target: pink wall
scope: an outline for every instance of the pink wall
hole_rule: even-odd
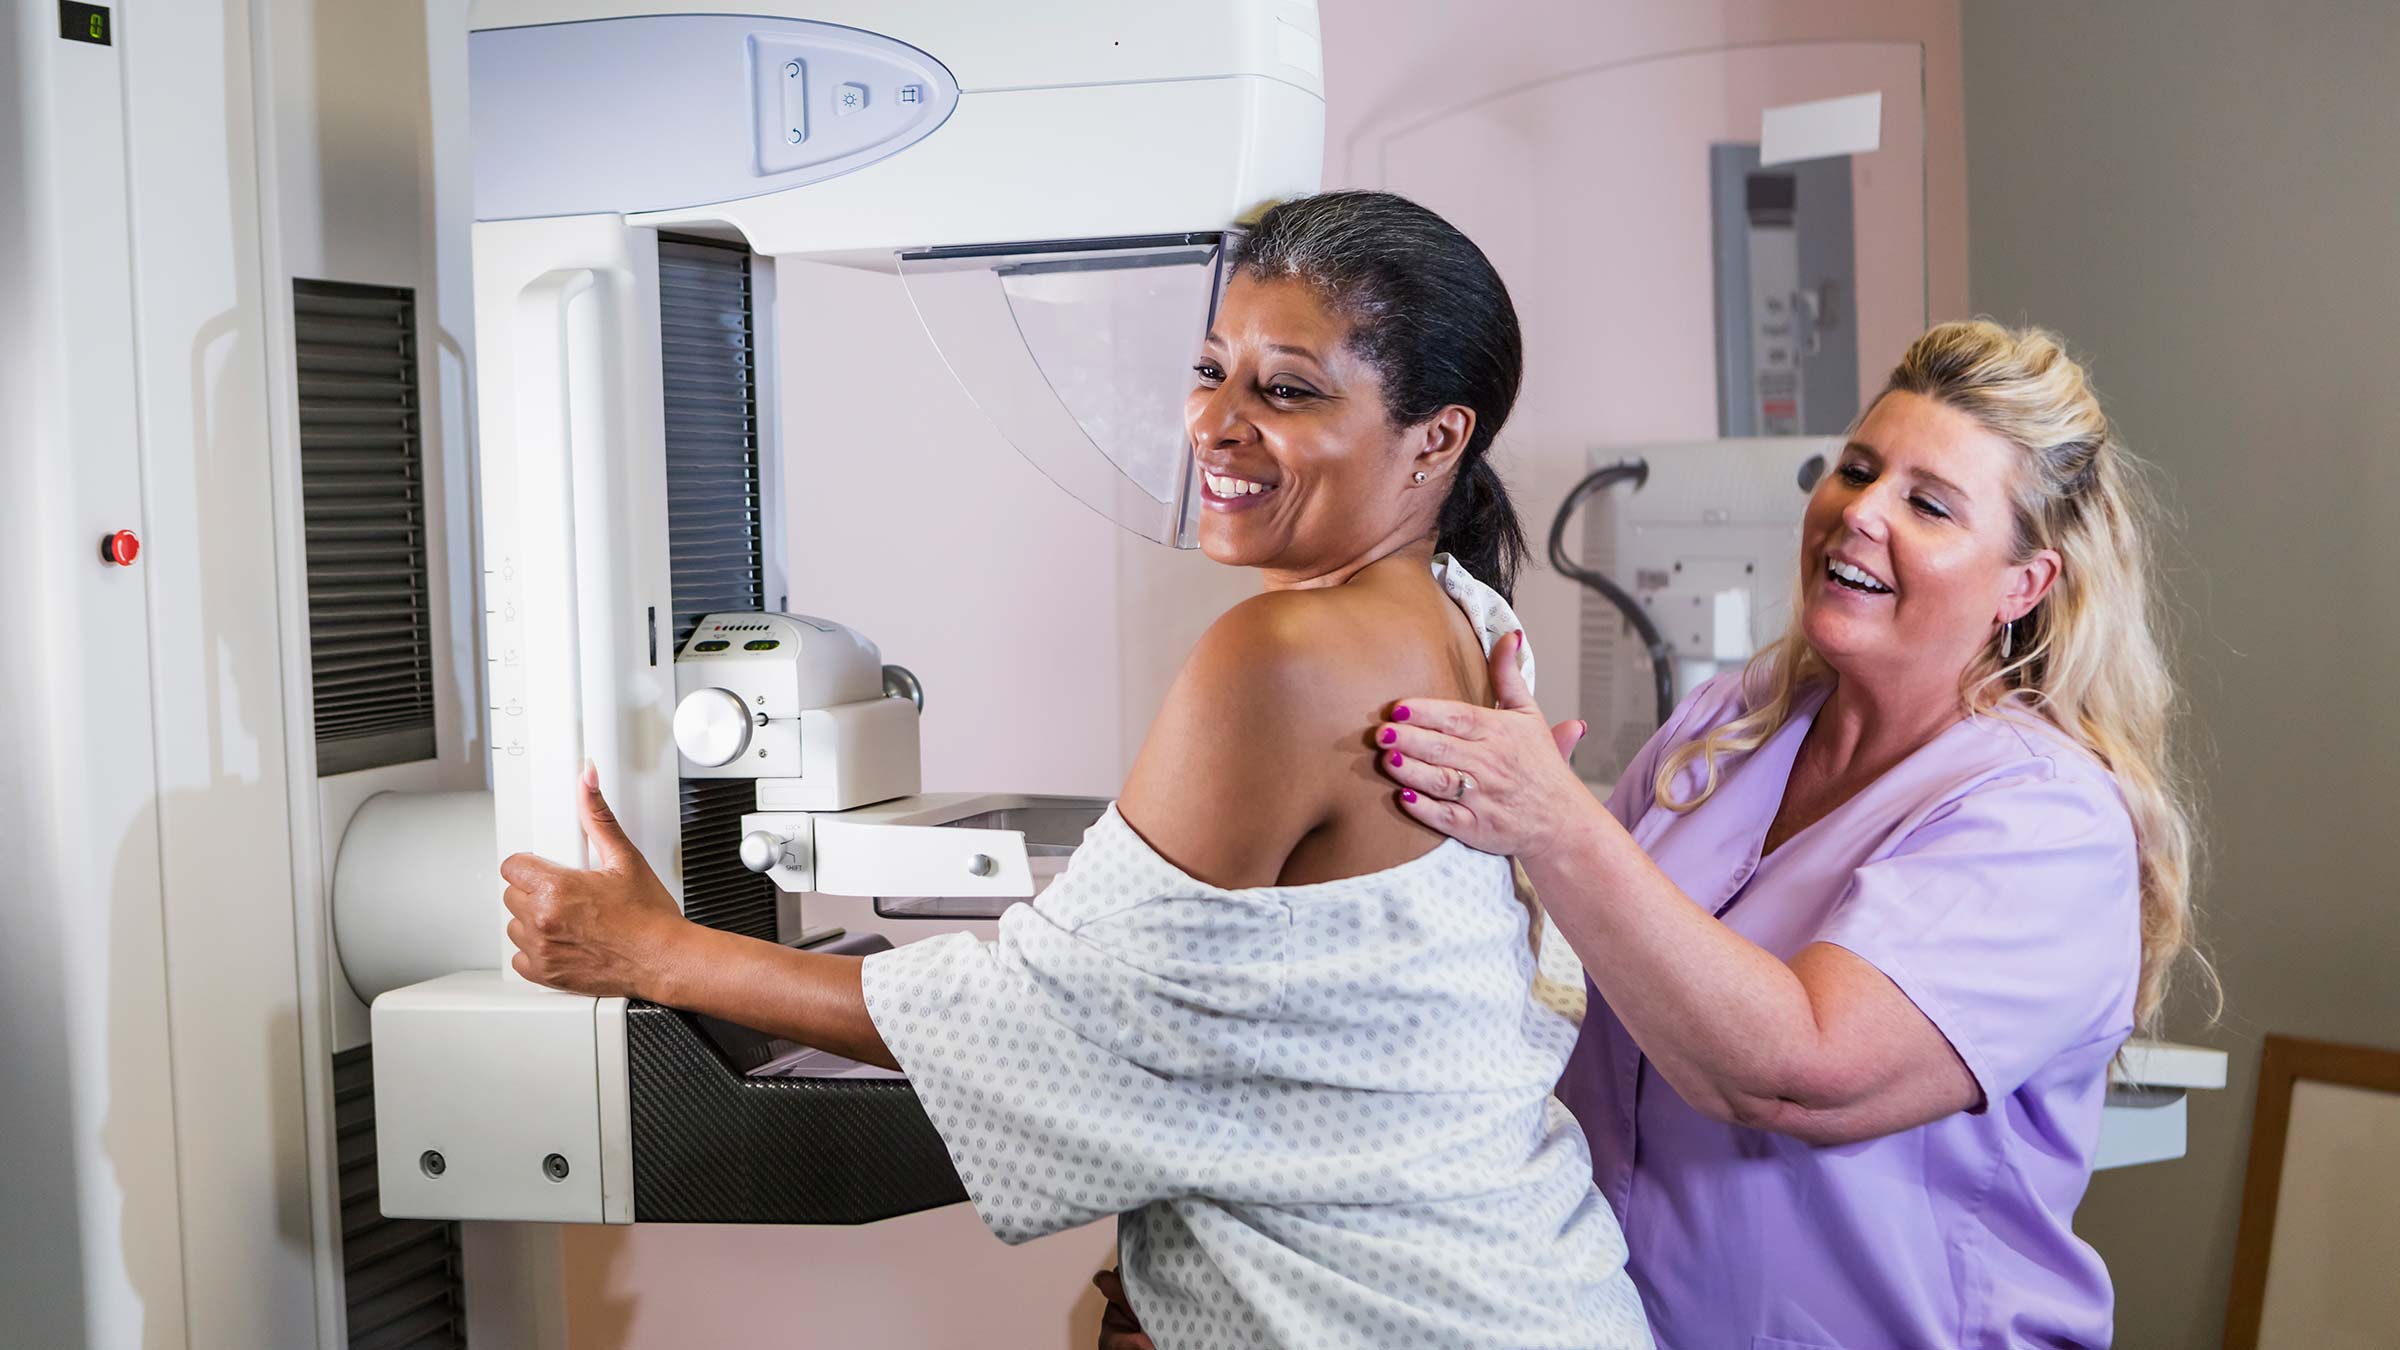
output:
[[[1958,5],[1920,0],[1849,0],[1848,4],[1644,3],[1597,6],[1581,0],[1520,0],[1480,8],[1423,0],[1370,5],[1333,0],[1323,6],[1328,106],[1326,184],[1400,190],[1444,213],[1485,247],[1509,284],[1527,335],[1527,383],[1496,454],[1538,555],[1553,512],[1597,446],[1713,437],[1716,425],[1705,144],[1755,140],[1764,107],[1884,88],[1885,152],[1856,161],[1861,383],[1874,385],[1921,323],[1965,314],[1965,185]],[[1120,741],[1132,747],[1177,661],[1210,619],[1253,587],[1249,578],[1121,538],[1117,572],[1128,615],[1127,680],[1119,692]],[[1543,666],[1542,704],[1553,720],[1576,716],[1579,590],[1542,566],[1521,579],[1517,605]]]
[[[1598,5],[1584,0],[1509,0],[1503,5],[1463,6],[1443,0],[1329,0],[1323,7],[1328,111],[1327,186],[1377,186],[1376,148],[1393,130],[1423,118],[1428,112],[1632,58],[1768,43],[1831,42],[1903,42],[1923,45],[1927,139],[1927,187],[1932,309],[1938,319],[1966,312],[1966,205],[1959,4],[1940,0],[1816,0],[1803,6],[1780,0],[1646,0]]]
[[[1524,389],[1494,453],[1538,549],[1554,513],[1597,449],[1713,439],[1718,427],[1709,145],[1758,141],[1762,113],[1771,106],[1871,91],[1883,92],[1882,149],[1852,161],[1857,294],[1840,298],[1839,321],[1859,342],[1862,383],[1878,388],[1892,358],[1925,324],[1925,226],[1920,46],[1889,42],[1738,47],[1644,60],[1534,82],[1441,116],[1354,139],[1357,167],[1446,215],[1483,244],[1509,285],[1524,327],[1528,361]],[[1544,710],[1556,720],[1578,715],[1608,727],[1612,709],[1580,707],[1580,586],[1541,567],[1520,579],[1516,604],[1542,662]]]
[[[1760,103],[1849,91],[1842,78],[1889,77],[1893,52],[1818,53],[1815,63],[1763,56],[1651,71],[1651,84],[1561,80],[1549,102],[1516,100],[1453,125],[1468,147],[1396,132],[1433,111],[1635,56],[1737,44],[1829,39],[1923,44],[1930,309],[1939,318],[1964,311],[1964,194],[1956,1],[1866,0],[1808,5],[1534,0],[1470,7],[1430,0],[1327,0],[1328,186],[1398,186],[1453,214],[1499,258],[1528,324],[1532,377],[1506,453],[1530,524],[1543,525],[1588,442],[1707,435],[1713,428],[1708,275],[1646,265],[1643,239],[1706,227],[1705,208],[1628,212],[1607,185],[1704,167],[1681,149],[1755,123]],[[927,346],[897,282],[875,274],[787,268],[781,346],[793,608],[856,623],[927,682],[927,790],[1012,788],[1111,795],[1185,650],[1212,619],[1255,586],[1250,576],[1135,540],[1064,497],[990,431]],[[572,1344],[579,1350],[720,1345],[1086,1347],[1098,1310],[1082,1285],[1113,1245],[1105,1224],[1011,1250],[991,1239],[963,1206],[860,1229],[575,1229],[567,1237]],[[1543,574],[1526,583],[1528,629],[1544,654],[1553,710],[1571,688],[1572,594]],[[1579,178],[1560,169],[1580,147],[1591,165]],[[1653,165],[1644,146],[1677,147]],[[1524,114],[1514,133],[1493,119]],[[1868,346],[1862,365],[1890,359]]]

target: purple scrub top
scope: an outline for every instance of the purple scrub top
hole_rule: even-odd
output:
[[[1985,715],[1955,724],[1842,806],[1760,857],[1800,743],[1831,685],[1804,691],[1788,724],[1756,751],[1724,761],[1716,794],[1683,815],[1657,805],[1651,785],[1664,754],[1742,712],[1741,676],[1733,673],[1699,688],[1626,770],[1608,807],[1680,889],[1738,932],[1784,960],[1816,941],[1841,945],[1885,973],[1946,1036],[1983,1090],[1983,1105],[1898,1134],[1824,1148],[1707,1118],[1686,1105],[1645,1059],[1598,989],[1559,1091],[1591,1141],[1596,1181],[1619,1215],[1654,1336],[1663,1350],[1865,1350],[1870,1347],[2107,1345],[2112,1333],[2112,1289],[2103,1261],[2070,1228],[2093,1165],[2109,1062],[2131,1030],[2139,964],[2138,876],[2133,825],[2111,775],[2058,731],[2027,716]],[[1701,779],[1696,762],[1676,784],[1686,798]]]

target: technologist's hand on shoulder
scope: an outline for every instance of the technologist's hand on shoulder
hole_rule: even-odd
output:
[[[1400,808],[1416,819],[1485,853],[1522,858],[1539,854],[1586,822],[1596,802],[1566,760],[1588,728],[1581,720],[1548,725],[1519,668],[1520,631],[1496,641],[1490,654],[1494,709],[1450,700],[1410,698],[1394,705],[1386,722],[1373,731],[1378,768],[1400,786]]]
[[[528,853],[513,854],[500,865],[508,885],[503,898],[511,917],[506,933],[519,949],[511,964],[525,978],[562,991],[604,997],[645,997],[654,988],[687,921],[638,849],[627,838],[600,792],[596,771],[587,765],[580,790],[581,817],[594,865],[589,869],[571,868]]]
[[[1102,1270],[1095,1275],[1093,1283],[1105,1299],[1101,1331],[1095,1350],[1155,1350],[1154,1343],[1140,1327],[1124,1292],[1119,1272],[1115,1270]]]

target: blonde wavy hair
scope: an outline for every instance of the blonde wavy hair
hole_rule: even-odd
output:
[[[2178,959],[2191,949],[2196,846],[2190,790],[2170,736],[2178,694],[2165,657],[2153,587],[2148,525],[2156,510],[2144,467],[2116,441],[2086,373],[2052,333],[1977,321],[1938,325],[1913,342],[1878,396],[1909,391],[1960,411],[2022,451],[2014,489],[2014,561],[2047,547],[2062,558],[2059,574],[2049,594],[2016,624],[2007,656],[1997,635],[1961,673],[1960,697],[1968,715],[1989,714],[2011,700],[2065,731],[2112,773],[2130,809],[2139,855],[2142,946],[2135,1018],[2144,1031],[2154,1030]],[[1788,722],[1801,689],[1833,673],[1803,634],[1798,600],[1786,634],[1752,659],[1743,676],[1746,713],[1666,755],[1655,780],[1657,799],[1675,811],[1689,811],[1714,794],[1723,758],[1756,749]],[[1696,758],[1703,763],[1703,782],[1689,799],[1674,797],[1672,783]],[[2216,979],[2194,954],[2211,988]]]

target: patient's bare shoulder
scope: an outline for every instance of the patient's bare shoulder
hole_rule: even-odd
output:
[[[1119,808],[1129,824],[1168,861],[1211,885],[1233,888],[1274,884],[1295,847],[1342,803],[1347,776],[1364,757],[1374,701],[1374,660],[1357,640],[1366,626],[1353,599],[1325,592],[1279,591],[1255,596],[1230,609],[1202,636],[1171,687],[1119,799]]]

